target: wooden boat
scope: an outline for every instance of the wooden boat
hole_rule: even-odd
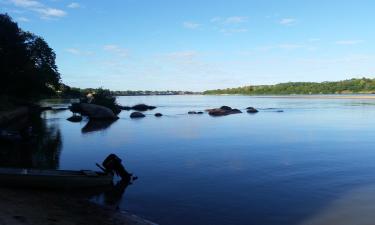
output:
[[[73,188],[86,188],[99,187],[108,185],[112,185],[113,175],[114,174],[110,173],[98,172],[90,170],[72,171],[74,170],[52,170],[30,169],[1,168],[0,169],[0,185],[5,186],[19,187],[44,188],[64,188],[68,189]]]

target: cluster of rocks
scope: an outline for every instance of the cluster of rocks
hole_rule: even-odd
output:
[[[242,113],[239,109],[234,109],[228,106],[223,106],[219,108],[208,109],[205,111],[207,111],[209,115],[214,116],[224,116],[233,114]]]
[[[94,120],[98,120],[113,121],[118,119],[118,116],[110,109],[106,107],[98,105],[86,103],[73,103],[70,110],[74,113],[72,117],[68,118],[69,121],[74,122],[79,122],[83,119],[81,115],[86,116],[90,119],[90,121]],[[152,110],[156,108],[155,106],[151,106],[144,104],[138,104],[131,107],[129,106],[119,106],[123,110],[136,110],[130,114],[130,118],[142,118],[146,116],[143,112],[145,111]],[[224,116],[234,114],[242,113],[242,111],[238,109],[227,106],[221,106],[220,108],[216,108],[204,110],[211,116]],[[257,108],[251,107],[246,108],[247,113],[253,114],[258,112]],[[199,111],[189,111],[188,114],[202,114],[205,112]],[[160,117],[164,115],[160,113],[155,113],[154,117]],[[276,112],[283,112],[281,109]],[[76,113],[80,113],[80,115],[76,115]]]

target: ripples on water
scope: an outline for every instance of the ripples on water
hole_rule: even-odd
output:
[[[60,142],[54,156],[55,166],[64,169],[96,169],[94,163],[100,162],[110,153],[117,153],[124,161],[128,169],[140,177],[138,181],[129,187],[119,204],[121,209],[126,210],[162,224],[271,224],[368,224],[375,219],[372,213],[375,203],[373,188],[375,184],[375,100],[258,98],[242,96],[145,96],[143,97],[119,97],[118,101],[123,105],[142,103],[159,106],[156,110],[146,112],[147,118],[133,120],[129,118],[129,112],[122,112],[118,121],[98,127],[83,121],[79,123],[71,123],[65,120],[72,114],[67,111],[54,113],[48,112],[43,115],[46,130],[54,131]],[[216,118],[206,115],[187,115],[188,111],[218,107],[222,105],[228,105],[235,108],[244,109],[250,105],[260,109],[259,113],[252,115],[245,113]],[[158,111],[166,115],[158,119],[152,115]],[[47,153],[44,161],[50,161]],[[350,223],[358,220],[364,223]],[[274,112],[282,109],[282,113]],[[46,145],[41,149],[48,149]]]

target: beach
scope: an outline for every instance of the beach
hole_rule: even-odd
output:
[[[73,225],[77,224],[82,225],[92,225],[96,224],[105,225],[150,225],[154,223],[145,220],[129,213],[120,211],[115,208],[100,206],[90,202],[87,198],[77,196],[67,192],[48,191],[36,190],[16,189],[0,188],[0,206],[2,210],[0,212],[0,225]]]

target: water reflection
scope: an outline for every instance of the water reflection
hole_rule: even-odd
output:
[[[19,121],[6,129],[19,134],[20,137],[18,139],[0,142],[0,166],[3,167],[26,168],[32,168],[55,169],[59,168],[59,162],[62,146],[62,136],[59,127],[57,123],[51,123],[47,124],[46,120],[42,118],[38,115],[34,115],[29,118]]]
[[[112,121],[104,120],[102,121],[90,121],[81,129],[82,133],[86,133],[99,131],[107,129],[116,121]]]

